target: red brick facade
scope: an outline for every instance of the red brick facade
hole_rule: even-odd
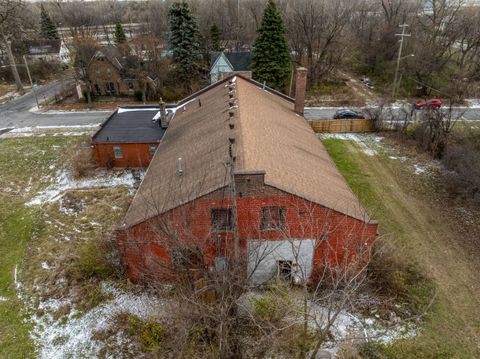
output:
[[[159,143],[99,143],[93,142],[93,156],[98,167],[119,168],[147,168],[154,154],[154,148],[156,149]]]
[[[304,239],[315,240],[312,268],[312,276],[327,261],[331,266],[344,261],[346,255],[353,258],[356,254],[361,253],[373,243],[377,232],[377,222],[366,222],[356,219],[264,184],[263,175],[236,175],[238,225],[241,247],[245,256],[248,240],[264,240],[269,241],[295,239]],[[124,262],[127,266],[130,279],[137,281],[154,279],[165,280],[173,276],[171,251],[175,246],[175,241],[189,242],[202,250],[205,266],[214,266],[217,237],[222,237],[227,246],[232,242],[233,232],[212,232],[212,209],[232,207],[228,188],[224,188],[124,230],[117,230],[117,237]],[[279,206],[285,209],[285,227],[280,230],[261,230],[261,212],[263,207]],[[359,252],[357,248],[364,248]]]

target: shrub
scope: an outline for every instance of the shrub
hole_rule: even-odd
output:
[[[471,201],[475,204],[480,204],[480,166],[478,165],[480,162],[480,134],[467,129],[467,133],[463,133],[456,137],[452,144],[448,148],[442,161],[446,168],[451,171],[446,175],[447,187],[449,192],[455,195],[460,196],[467,201]]]
[[[82,243],[78,248],[76,252],[76,258],[69,268],[68,273],[70,278],[76,280],[83,280],[87,281],[94,278],[101,279],[111,278],[113,276],[119,276],[123,274],[122,266],[119,259],[118,250],[114,241],[104,235],[99,239],[90,239]]]
[[[73,177],[76,179],[86,177],[92,174],[96,168],[95,162],[93,158],[92,150],[90,146],[85,144],[80,144],[67,152],[67,156],[69,161],[71,165]]]
[[[145,350],[153,352],[159,351],[160,348],[167,338],[167,332],[163,324],[152,319],[144,320],[128,313],[121,313],[116,318],[116,326],[124,327],[128,335],[132,337],[136,337]]]
[[[395,299],[396,302],[400,304],[411,314],[422,314],[429,304],[434,295],[435,289],[433,281],[422,275],[415,263],[411,263],[399,254],[397,249],[392,244],[377,240],[374,246],[374,253],[371,260],[368,271],[368,275],[372,286],[382,295]]]
[[[291,302],[288,295],[288,289],[285,284],[280,281],[276,281],[267,289],[259,299],[255,299],[254,306],[256,315],[263,321],[274,322],[278,322],[284,318],[292,303]]]
[[[133,95],[135,100],[141,102],[143,98],[143,92],[140,90],[135,90]]]

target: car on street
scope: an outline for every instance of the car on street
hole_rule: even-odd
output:
[[[336,111],[333,117],[335,119],[363,119],[365,118],[364,115],[357,111],[350,109],[341,109]]]
[[[423,101],[419,101],[415,103],[414,104],[415,109],[419,109],[431,107],[434,108],[440,108],[443,104],[441,100],[437,99],[430,99]]]

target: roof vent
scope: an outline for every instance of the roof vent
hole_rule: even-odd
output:
[[[232,84],[228,86],[229,91],[233,91],[235,88],[235,84]]]
[[[235,113],[234,109],[230,109],[229,112],[229,117],[233,117]]]
[[[182,176],[184,172],[184,167],[183,160],[182,158],[178,158],[178,176]]]
[[[231,107],[235,105],[235,98],[234,100],[233,98],[229,100],[229,106]]]
[[[231,144],[233,144],[235,142],[235,138],[233,137],[229,137],[228,139]]]
[[[233,92],[229,92],[229,97],[230,99],[234,97],[234,92],[232,91]]]
[[[229,128],[232,129],[234,129],[234,125],[235,126],[233,122],[230,122],[229,124]]]

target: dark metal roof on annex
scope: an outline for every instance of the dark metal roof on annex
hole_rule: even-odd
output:
[[[158,123],[153,123],[153,119],[159,112],[159,106],[121,106],[102,124],[100,129],[92,137],[92,142],[109,143],[150,143],[160,141],[164,134],[165,130],[160,127]],[[171,107],[167,105],[167,110]]]

